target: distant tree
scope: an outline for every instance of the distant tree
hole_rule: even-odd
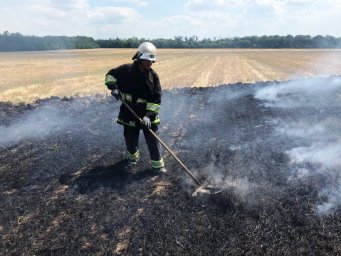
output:
[[[283,48],[293,48],[293,44],[294,38],[292,35],[287,35],[287,36],[283,38]]]
[[[139,46],[140,42],[138,38],[137,37],[133,37],[131,38],[130,38],[126,40],[124,45],[126,49],[127,48],[137,48]]]
[[[184,41],[182,36],[178,36],[174,37],[175,42],[174,47],[175,48],[184,48],[184,43],[183,43]]]
[[[307,35],[298,35],[294,37],[293,46],[295,48],[313,48],[313,45],[311,36]]]
[[[201,41],[200,42],[200,46],[201,44],[202,48],[212,48],[213,46],[213,41],[209,38],[205,38]]]
[[[80,49],[98,48],[99,46],[93,38],[82,36],[79,36],[75,37],[75,48]]]

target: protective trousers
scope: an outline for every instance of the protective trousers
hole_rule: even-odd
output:
[[[138,146],[139,138],[140,128],[132,127],[124,125],[124,136],[128,153],[128,157],[130,161],[135,161],[139,159],[139,144]],[[164,167],[164,163],[163,159],[161,155],[162,151],[161,146],[158,140],[146,129],[142,129],[144,134],[145,139],[148,146],[149,151],[151,159],[151,164],[152,168],[159,168]],[[152,125],[151,129],[155,134],[159,135],[158,130],[158,126]]]

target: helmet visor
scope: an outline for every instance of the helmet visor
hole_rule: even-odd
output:
[[[154,53],[150,53],[146,52],[142,54],[139,58],[139,59],[148,60],[154,62],[156,61],[156,55]]]

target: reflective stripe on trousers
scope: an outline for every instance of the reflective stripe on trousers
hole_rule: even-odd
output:
[[[139,150],[138,150],[134,153],[133,154],[128,151],[127,150],[128,159],[131,161],[138,161],[139,159],[140,154],[139,156]]]
[[[154,168],[160,168],[164,167],[164,162],[162,158],[161,159],[157,161],[151,160],[151,167]]]
[[[164,162],[162,157],[161,155],[162,153],[161,146],[158,140],[146,129],[142,129],[149,151],[151,160],[151,164],[153,168],[159,168],[164,166]],[[134,155],[139,152],[139,137],[140,129],[138,128],[128,126],[124,125],[124,136],[128,153],[128,157],[129,159],[129,155]],[[158,127],[153,125],[151,129],[154,133],[158,135]]]

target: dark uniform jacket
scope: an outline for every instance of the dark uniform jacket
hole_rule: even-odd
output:
[[[113,90],[117,86],[121,92],[124,99],[140,118],[146,116],[150,118],[152,125],[156,125],[160,123],[158,115],[160,111],[161,97],[162,92],[158,75],[152,68],[142,73],[139,69],[137,60],[133,64],[125,64],[110,70],[106,75],[106,84],[109,90]],[[139,127],[139,123],[136,119],[125,106],[121,103],[120,112],[117,121],[120,124],[131,126]]]

